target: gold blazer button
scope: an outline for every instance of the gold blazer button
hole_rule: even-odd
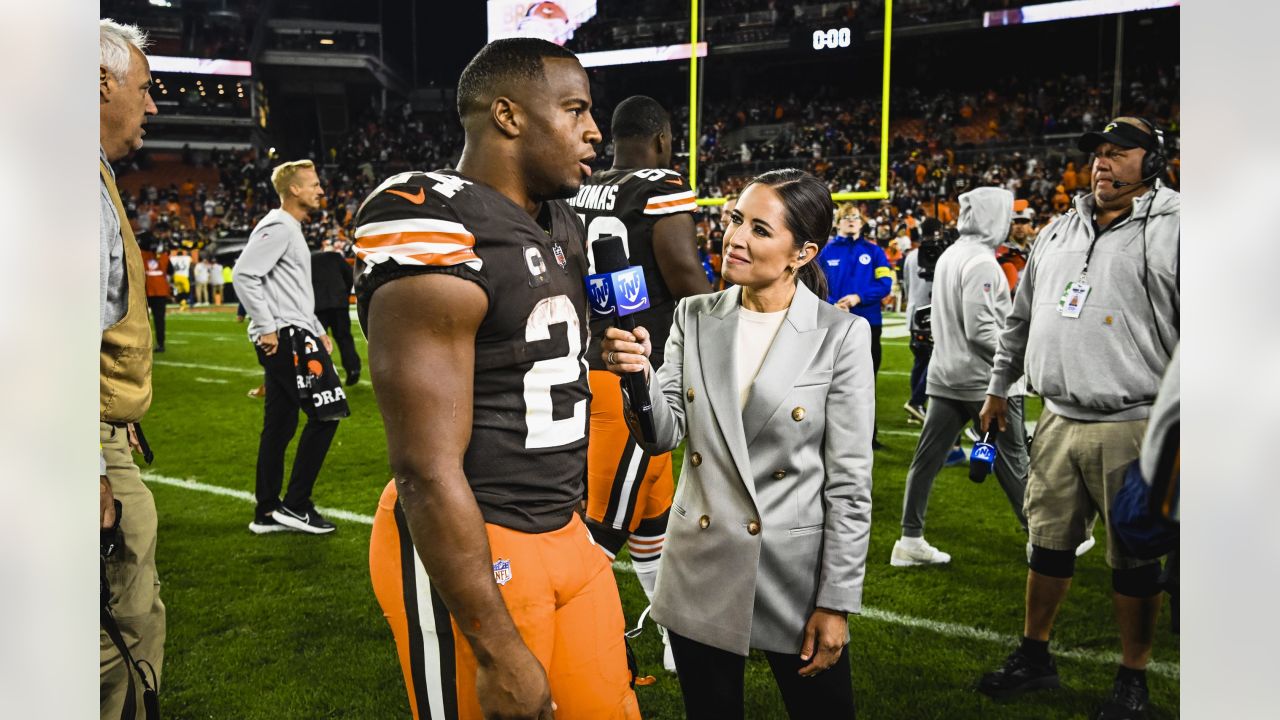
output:
[[[707,529],[710,523],[710,519],[708,515],[704,515],[700,517],[698,522],[701,529]]]
[[[695,467],[700,466],[702,462],[702,458],[700,454],[695,452],[690,455],[691,464]]]
[[[785,478],[786,474],[786,470],[778,470],[773,473],[772,478],[779,480]]]
[[[691,386],[687,391],[686,396],[688,401],[691,402],[695,399],[695,391]]]
[[[758,521],[753,520],[748,523],[747,528],[749,534],[753,536],[760,534],[761,527]]]
[[[791,415],[794,421],[798,422],[803,420],[806,414],[805,408],[801,407],[795,407],[792,412]]]

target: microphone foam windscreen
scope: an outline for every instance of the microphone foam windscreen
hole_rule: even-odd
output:
[[[600,237],[592,242],[591,246],[594,256],[596,273],[610,273],[622,270],[629,266],[629,262],[621,237],[614,235]]]

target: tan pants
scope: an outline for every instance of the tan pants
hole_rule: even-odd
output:
[[[146,660],[155,670],[154,682],[158,689],[162,669],[165,634],[165,608],[159,594],[160,583],[155,563],[157,515],[152,494],[142,481],[129,449],[126,429],[100,422],[100,440],[113,495],[122,504],[121,529],[124,541],[107,562],[107,576],[112,595],[111,608],[123,638],[135,660]],[[100,631],[100,718],[115,720],[120,717],[128,684],[128,674],[120,653],[105,632]],[[142,717],[142,689],[137,686],[138,717]]]
[[[1126,467],[1139,456],[1148,420],[1113,422],[1082,422],[1059,416],[1046,409],[1040,417],[1031,450],[1031,464],[1024,505],[1031,543],[1049,550],[1073,550],[1088,536],[1095,513],[1100,514],[1108,530],[1106,555],[1109,566],[1118,569],[1130,569],[1155,562],[1121,555],[1119,547],[1110,533],[1109,517],[1112,500],[1123,485]]]

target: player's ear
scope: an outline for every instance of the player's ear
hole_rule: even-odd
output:
[[[491,118],[498,131],[509,138],[519,137],[524,121],[524,116],[518,105],[508,97],[500,96],[493,100],[490,107]]]

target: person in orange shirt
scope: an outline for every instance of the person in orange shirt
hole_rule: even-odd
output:
[[[1071,202],[1070,197],[1067,193],[1063,185],[1057,185],[1055,194],[1052,199],[1052,204],[1055,212],[1060,213],[1065,213],[1070,206]]]
[[[170,284],[167,278],[169,270],[169,253],[158,250],[156,241],[148,232],[138,236],[144,270],[147,304],[152,316],[156,343],[153,352],[165,352],[165,315],[171,292]]]
[[[1009,284],[1011,295],[1015,294],[1019,279],[1026,266],[1031,244],[1035,233],[1034,223],[1035,211],[1029,207],[1026,200],[1017,200],[1015,204],[1015,211],[1010,229],[1008,240],[996,250],[997,259]]]
[[[1075,167],[1074,162],[1068,162],[1062,178],[1062,186],[1068,193],[1072,193],[1078,188],[1078,179]]]

